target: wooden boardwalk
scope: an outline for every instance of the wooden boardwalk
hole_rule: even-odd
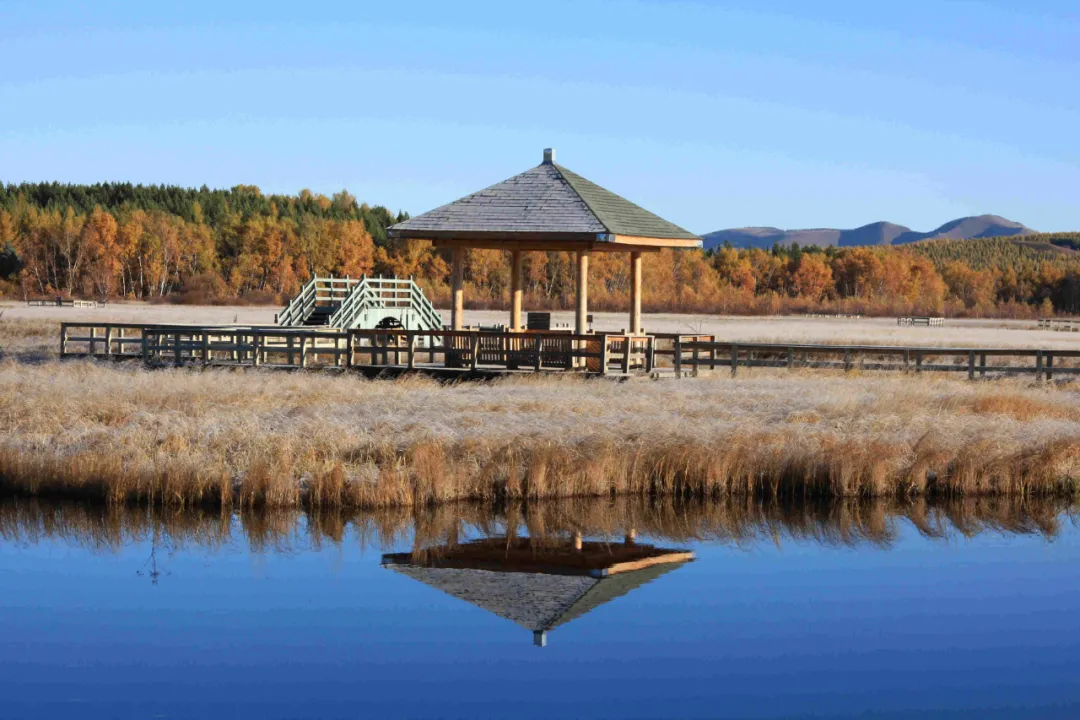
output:
[[[90,357],[114,360],[140,360],[148,366],[241,366],[292,369],[321,368],[369,372],[428,371],[443,375],[483,375],[529,372],[582,372],[599,375],[652,372],[655,343],[653,336],[630,336],[623,334],[577,334],[555,331],[501,332],[474,330],[378,330],[358,329],[343,331],[303,327],[259,326],[200,326],[70,322],[61,324],[60,357]]]
[[[1034,375],[1036,379],[1053,379],[1054,375],[1074,375],[1080,372],[1080,350],[1020,348],[978,348],[918,346],[891,346],[705,342],[680,338],[674,340],[671,355],[677,378],[705,369],[727,368],[734,376],[740,369],[759,368],[810,369],[843,371],[944,372],[966,373],[969,379],[991,375]],[[655,353],[662,357],[668,353],[662,350]]]
[[[614,377],[668,375],[680,378],[725,369],[732,374],[756,368],[828,370],[836,371],[951,372],[966,374],[968,378],[1008,375],[1031,375],[1040,380],[1080,374],[1080,350],[1021,348],[987,348],[718,342],[713,335],[660,334],[637,336],[610,333],[576,334],[564,331],[414,330],[331,330],[315,328],[268,326],[205,326],[70,322],[61,324],[60,357],[88,357],[111,360],[139,360],[149,367],[185,366],[352,370],[372,375],[421,371],[445,377],[482,377],[543,372],[573,372]]]
[[[27,307],[58,307],[81,308],[96,308],[105,307],[105,301],[83,300],[68,298],[58,298],[52,299],[43,299],[27,300]]]

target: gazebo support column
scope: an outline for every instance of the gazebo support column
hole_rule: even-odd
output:
[[[463,303],[464,290],[463,286],[464,266],[464,249],[460,247],[454,247],[452,251],[452,307],[451,330],[460,330],[464,327],[463,316]]]
[[[588,297],[589,251],[584,250],[578,252],[577,258],[578,262],[577,285],[577,304],[575,330],[576,334],[585,334],[587,327]]]
[[[578,252],[577,295],[577,303],[575,329],[575,333],[579,335],[585,334],[587,329],[588,293],[589,251],[583,250]],[[575,365],[583,367],[587,365],[586,359],[576,358]],[[584,342],[575,343],[579,349],[585,346]]]
[[[638,251],[630,252],[631,298],[629,333],[634,336],[642,334],[641,319],[641,295],[642,273],[642,253]]]
[[[510,331],[517,331],[522,329],[523,289],[522,264],[523,251],[514,249],[511,253],[511,298],[512,302],[510,324]]]

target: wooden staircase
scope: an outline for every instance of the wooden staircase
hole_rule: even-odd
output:
[[[316,278],[309,281],[284,310],[275,316],[275,324],[287,326],[328,327],[340,329],[373,329],[386,326],[417,330],[443,330],[442,317],[413,280],[392,278]]]

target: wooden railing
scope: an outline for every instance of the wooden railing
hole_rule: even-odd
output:
[[[149,366],[186,365],[221,365],[292,368],[306,367],[493,370],[512,371],[575,371],[597,374],[654,372],[660,359],[679,378],[702,370],[768,368],[850,371],[941,372],[967,373],[968,378],[1019,374],[1049,380],[1056,375],[1080,375],[1080,350],[1017,348],[969,348],[716,342],[711,335],[674,335],[636,336],[600,333],[579,335],[561,331],[493,332],[476,330],[367,330],[329,331],[310,328],[160,325],[62,322],[59,348],[63,357],[91,357],[105,359],[139,359]]]
[[[972,348],[746,343],[706,342],[690,336],[680,336],[674,339],[670,352],[676,376],[681,377],[687,370],[695,373],[700,369],[729,368],[733,376],[741,368],[758,368],[815,369],[849,371],[966,372],[970,379],[989,374],[1033,374],[1038,379],[1052,379],[1055,374],[1072,375],[1080,373],[1080,350],[1012,348]],[[666,355],[669,351],[657,348],[656,355]]]
[[[1070,332],[1080,332],[1080,319],[1063,319],[1045,318],[1038,321],[1039,328]]]
[[[258,327],[222,326],[150,325],[122,323],[61,323],[60,357],[88,357],[119,360],[137,358],[149,366],[212,365],[294,368],[321,367],[354,368],[380,368],[394,366],[403,369],[442,368],[520,371],[565,370],[599,374],[649,372],[654,368],[654,344],[652,336],[593,334],[578,335],[560,331],[490,332],[475,330],[321,330],[317,328],[268,326]]]
[[[63,307],[86,308],[97,308],[105,306],[105,301],[85,300],[58,297],[53,299],[35,299],[27,301],[27,307]]]
[[[945,322],[945,317],[912,316],[904,316],[896,318],[898,326],[916,326],[939,327],[944,326]]]

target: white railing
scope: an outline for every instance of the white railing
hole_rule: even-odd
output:
[[[349,278],[319,277],[313,277],[283,311],[275,316],[276,324],[284,326],[293,326],[302,324],[307,317],[319,306],[328,306],[344,301],[361,281]]]

